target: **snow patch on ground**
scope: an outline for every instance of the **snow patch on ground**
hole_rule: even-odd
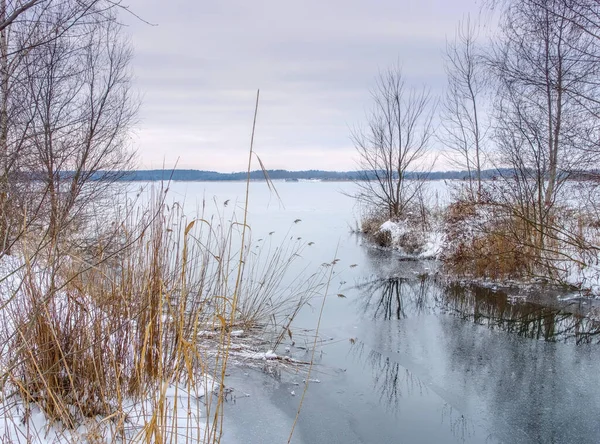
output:
[[[231,348],[230,354],[235,357],[242,360],[263,361],[270,360],[274,360],[278,359],[278,355],[273,352],[271,349],[266,352],[260,352],[249,350],[236,350],[235,348]]]
[[[205,400],[219,387],[210,375],[205,375],[202,382],[191,390],[184,386],[164,383],[153,395],[154,399],[135,400],[129,399],[124,401],[123,414],[112,418],[97,417],[88,419],[74,430],[67,429],[60,424],[50,424],[44,413],[35,405],[26,406],[20,398],[16,397],[11,400],[0,398],[0,442],[48,444],[53,443],[81,443],[130,441],[144,442],[143,437],[149,425],[156,419],[161,426],[165,442],[182,443],[202,443],[205,439],[205,434],[211,423],[206,414]],[[155,406],[159,397],[162,401],[162,411],[157,412]]]
[[[425,259],[437,259],[441,255],[443,248],[445,244],[445,237],[444,233],[437,231],[433,231],[428,233],[427,240],[423,247],[423,249],[419,255],[420,258]]]
[[[391,246],[408,257],[413,257],[417,259],[437,259],[440,255],[445,244],[445,234],[440,230],[435,229],[431,231],[419,231],[410,227],[407,221],[403,220],[397,221],[388,220],[379,227],[379,231],[389,233],[391,238]],[[406,246],[407,237],[414,244],[410,247],[415,251],[408,252]],[[419,245],[414,245],[415,241]]]
[[[380,225],[379,231],[386,232],[390,233],[393,245],[397,245],[400,243],[402,236],[409,232],[407,224],[405,221],[400,221],[396,222],[389,220]]]
[[[600,295],[600,252],[598,252],[594,258],[589,258],[581,263],[570,261],[564,266],[564,283],[574,286],[585,292],[595,295]]]

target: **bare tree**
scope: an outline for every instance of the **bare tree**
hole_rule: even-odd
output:
[[[577,30],[586,41],[586,45],[581,45],[579,39],[574,41],[570,39],[565,39],[565,45],[569,47],[572,54],[570,58],[576,58],[581,61],[585,60],[589,64],[596,65],[600,64],[600,3],[596,0],[562,0],[557,8],[553,3],[539,0],[532,0],[535,6],[546,13],[554,19],[568,22],[572,29]],[[590,76],[572,85],[564,84],[565,92],[590,114],[596,118],[600,118],[600,102],[597,91],[600,86],[597,79]],[[597,139],[592,139],[587,141],[595,150],[598,143]],[[588,135],[593,138],[598,135],[593,133]]]
[[[359,189],[357,198],[368,205],[378,208],[385,208],[389,218],[397,218],[403,215],[418,196],[423,184],[423,177],[431,166],[431,160],[427,157],[430,148],[429,143],[433,135],[433,126],[432,121],[434,108],[429,91],[425,87],[419,90],[407,87],[401,70],[397,65],[379,73],[372,95],[374,104],[371,112],[367,117],[366,128],[355,130],[351,136],[359,156],[358,166],[361,176],[357,182]],[[407,173],[413,173],[413,177],[409,178]]]
[[[128,68],[131,52],[127,44],[118,35],[118,25],[109,21],[104,23],[94,22],[79,30],[76,38],[68,34],[31,50],[26,57],[28,95],[31,105],[29,112],[31,165],[41,177],[47,191],[45,196],[49,202],[49,223],[51,236],[55,236],[83,213],[116,178],[120,171],[128,168],[133,155],[127,148],[127,134],[138,108],[130,96],[130,74]]]
[[[131,11],[129,7],[123,4],[121,0],[1,0],[0,5],[0,31],[8,29],[15,24],[26,27],[37,39],[29,39],[25,48],[19,48],[19,51],[43,44],[61,36],[71,29],[89,20],[113,20],[116,10],[125,11],[141,20],[141,18]],[[50,16],[53,20],[54,25],[51,29],[46,26],[46,33],[42,35],[36,27],[42,23],[46,23]],[[57,10],[61,11],[61,15],[56,15]]]
[[[120,26],[116,19],[115,10],[120,3],[106,0],[83,0],[39,1],[19,13],[19,18],[2,27],[3,19],[14,13],[16,5],[0,0],[0,76],[0,144],[2,148],[2,174],[0,200],[1,215],[0,226],[5,250],[15,241],[14,226],[22,230],[22,219],[26,217],[29,222],[45,213],[50,235],[54,236],[73,221],[82,217],[116,178],[117,171],[128,168],[133,155],[127,148],[127,133],[137,112],[137,104],[131,98],[129,63],[132,54],[129,45],[120,35]]]
[[[596,0],[562,0],[563,9],[558,9],[546,4],[546,2],[541,0],[532,0],[536,7],[545,10],[551,15],[568,21],[595,39],[600,40],[600,6]]]
[[[496,125],[495,138],[498,147],[497,166],[508,168],[509,173],[505,174],[494,196],[504,203],[518,220],[522,231],[517,235],[523,243],[531,245],[536,253],[542,256],[551,249],[548,241],[557,237],[561,226],[556,221],[558,206],[566,202],[567,181],[580,171],[594,168],[600,158],[600,126],[594,112],[589,106],[590,99],[597,100],[600,96],[588,86],[597,84],[600,77],[600,65],[594,58],[586,56],[597,52],[593,37],[575,24],[574,17],[565,0],[547,0],[542,8],[537,0],[524,0],[509,4],[503,21],[501,42],[495,48],[489,62],[496,79],[498,90],[495,118]],[[589,97],[585,102],[580,99],[584,96]]]
[[[482,113],[481,109],[485,87],[485,72],[476,43],[476,27],[468,18],[459,24],[454,41],[447,43],[446,48],[445,66],[448,82],[445,98],[442,105],[440,138],[449,154],[449,159],[458,167],[467,171],[469,176],[468,192],[472,200],[477,200],[481,197],[482,189],[481,171],[484,160],[484,142],[486,135],[486,130],[482,122]]]

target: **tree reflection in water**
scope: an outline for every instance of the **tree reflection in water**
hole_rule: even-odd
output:
[[[412,405],[411,397],[433,397],[448,377],[456,386],[453,390],[467,400],[466,404],[458,404],[467,414],[466,418],[448,402],[441,410],[441,422],[448,427],[459,442],[476,441],[480,430],[470,418],[484,417],[493,434],[488,436],[493,442],[498,436],[502,442],[591,442],[598,434],[597,423],[590,419],[598,409],[596,391],[597,384],[585,385],[596,366],[595,347],[579,347],[574,344],[600,343],[600,309],[592,299],[561,300],[559,291],[542,287],[528,288],[526,298],[519,288],[495,289],[469,284],[446,282],[438,276],[418,272],[416,266],[401,264],[394,270],[379,270],[385,276],[394,273],[394,277],[370,280],[356,286],[356,302],[364,318],[375,321],[366,327],[365,343],[357,341],[350,351],[371,375],[373,389],[382,403],[395,412]],[[472,324],[507,333],[485,335]],[[580,399],[589,404],[589,414],[582,414],[579,408]],[[563,409],[550,408],[557,400],[561,400]],[[556,342],[571,344],[574,347],[554,346]],[[514,335],[534,340],[517,340]],[[442,391],[439,398],[447,399]],[[423,330],[415,326],[423,323]]]
[[[421,274],[414,277],[395,277],[374,280],[357,285],[357,289],[361,295],[359,301],[361,310],[375,320],[401,320],[408,317],[426,314],[449,314],[492,329],[497,329],[529,338],[556,342],[595,343],[600,342],[600,321],[594,316],[589,308],[582,308],[579,302],[554,300],[547,303],[533,302],[521,298],[509,296],[506,291],[500,291],[472,284],[468,285],[444,282],[438,277]]]
[[[380,319],[387,320],[396,319],[400,320],[410,316],[431,312],[435,307],[436,293],[440,291],[434,279],[426,274],[421,274],[414,278],[397,277],[374,280],[358,285],[357,288],[361,294],[361,307],[364,312],[372,315],[373,319]]]
[[[364,342],[358,342],[351,346],[351,354],[366,367],[370,367],[373,383],[373,389],[379,397],[379,402],[395,414],[401,413],[401,398],[433,395],[425,384],[410,371],[389,357],[365,346]],[[440,412],[440,422],[448,426],[453,436],[460,442],[464,442],[475,435],[475,425],[456,409],[446,402]]]
[[[362,342],[358,342],[351,347],[351,352],[358,361],[363,362],[365,367],[370,367],[373,379],[375,392],[379,395],[379,401],[394,411],[399,410],[399,399],[405,396],[422,395],[428,395],[428,387],[418,378],[414,377],[412,373],[403,367],[397,362],[372,349],[365,353],[365,344]]]
[[[590,310],[580,306],[579,302],[569,301],[561,302],[557,300],[552,304],[546,304],[528,301],[522,298],[511,298],[504,292],[480,286],[452,283],[445,286],[444,296],[441,307],[446,312],[492,329],[497,329],[533,339],[541,339],[552,342],[574,342],[578,344],[586,343],[599,342],[600,324],[597,319],[592,318]]]

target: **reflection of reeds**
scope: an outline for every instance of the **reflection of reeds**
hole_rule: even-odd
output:
[[[449,284],[444,292],[443,305],[444,309],[457,316],[494,329],[498,329],[533,339],[542,339],[546,341],[569,341],[574,340],[577,344],[594,342],[596,338],[600,333],[600,323],[574,310],[568,305],[561,308],[555,308],[531,302],[524,301],[516,302],[510,299],[506,294],[483,287]]]
[[[465,416],[455,409],[450,404],[446,403],[442,410],[442,417],[441,419],[442,423],[448,423],[452,434],[459,442],[465,442],[475,434],[475,427],[474,423],[466,418]]]
[[[399,406],[399,397],[418,394],[422,396],[427,393],[427,387],[416,377],[408,370],[400,366],[400,364],[392,360],[388,357],[384,357],[378,352],[371,350],[368,357],[373,373],[373,381],[375,388],[379,395],[379,400],[385,402],[386,405],[397,411]]]
[[[389,357],[371,349],[366,353],[364,342],[356,342],[351,349],[351,354],[359,361],[370,368],[374,392],[378,394],[380,403],[395,414],[401,413],[401,399],[406,397],[425,396],[432,396],[428,386],[410,371]],[[442,424],[447,423],[454,437],[460,442],[464,442],[475,434],[475,425],[462,414],[449,404],[445,403],[441,411],[441,416],[440,420]]]

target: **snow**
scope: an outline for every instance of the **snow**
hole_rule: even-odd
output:
[[[261,352],[245,350],[236,350],[236,348],[232,348],[230,351],[230,354],[235,357],[240,358],[244,360],[256,360],[260,361],[271,360],[276,360],[279,358],[277,354],[275,354],[271,349],[266,352]]]
[[[127,441],[139,439],[158,414],[162,423],[166,441],[176,443],[180,442],[185,443],[204,442],[204,434],[210,421],[205,412],[205,403],[207,398],[219,388],[215,379],[208,375],[204,375],[200,384],[190,390],[183,385],[164,383],[151,397],[141,400],[127,399],[123,401],[123,424],[122,434],[117,433],[118,417],[110,418],[89,418],[74,430],[70,430],[57,423],[52,425],[41,410],[35,405],[26,406],[20,398],[16,397],[11,401],[0,397],[0,442],[49,444],[54,443],[97,442],[98,435],[104,437],[104,442],[111,442],[119,440],[123,437]],[[160,413],[154,408],[161,403],[164,407]]]
[[[578,263],[574,261],[568,261],[566,265],[564,265],[563,278],[563,283],[576,287],[582,291],[588,293],[598,296],[600,293],[600,251],[598,251],[594,257],[581,261],[584,263]]]
[[[145,441],[140,439],[152,423],[158,420],[166,442],[204,442],[209,419],[206,413],[209,399],[219,386],[215,379],[206,374],[197,376],[193,387],[164,381],[144,399],[123,398],[120,404],[115,395],[114,406],[115,413],[106,417],[99,416],[84,418],[77,423],[75,429],[70,429],[60,422],[51,422],[36,404],[24,402],[15,386],[9,381],[1,381],[4,385],[0,386],[0,443],[74,443],[128,441]],[[9,365],[7,361],[15,329],[14,322],[18,322],[27,312],[27,298],[37,294],[45,295],[53,270],[35,263],[30,264],[19,256],[3,256],[0,261],[0,375],[3,375]],[[59,322],[67,316],[74,296],[59,291],[52,294],[47,306],[52,317]],[[79,293],[77,302],[86,308],[86,314],[93,314],[98,308],[91,299]],[[238,329],[234,336],[242,336],[244,332]],[[269,359],[274,352],[269,352]]]
[[[445,244],[445,235],[441,229],[435,229],[430,231],[420,232],[410,227],[407,221],[403,220],[397,221],[388,220],[381,225],[379,229],[380,232],[387,232],[391,234],[392,247],[409,257],[413,257],[416,259],[435,259],[439,257]],[[420,240],[421,244],[417,251],[411,254],[407,253],[403,247],[403,239],[407,234]]]
[[[433,231],[428,233],[427,241],[425,243],[422,250],[419,255],[420,258],[425,259],[434,259],[439,257],[442,252],[443,248],[445,244],[445,237],[444,233],[437,231]]]
[[[271,350],[270,350],[265,353],[265,359],[277,359],[278,356]]]
[[[390,233],[392,240],[392,245],[398,245],[400,242],[403,235],[409,232],[409,230],[406,221],[400,221],[396,222],[389,220],[380,225],[379,231],[386,232]]]

